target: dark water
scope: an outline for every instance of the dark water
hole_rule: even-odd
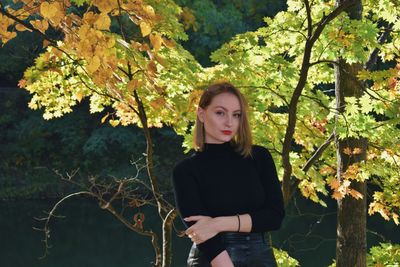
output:
[[[45,259],[38,259],[44,252],[42,232],[34,231],[33,227],[41,228],[42,224],[33,218],[43,216],[43,211],[49,211],[57,200],[40,200],[5,202],[0,202],[0,267],[129,267],[144,267],[151,266],[154,256],[150,240],[135,233],[124,226],[108,212],[100,209],[95,201],[87,199],[66,201],[60,208],[58,214],[67,217],[61,219],[55,218],[51,224],[50,254]],[[287,213],[282,229],[277,232],[273,233],[273,245],[287,250],[291,256],[299,260],[302,266],[323,267],[330,265],[335,255],[336,215],[333,207],[326,209],[314,205],[307,201],[300,199],[288,208]],[[386,222],[378,216],[368,218],[368,247],[383,241],[383,237],[399,244],[398,228],[392,223]],[[173,267],[184,267],[190,244],[189,240],[185,238],[179,238],[174,235],[173,242]],[[157,214],[146,210],[146,226],[159,232],[159,220]],[[379,232],[383,236],[378,236],[372,232]]]
[[[45,259],[38,259],[44,253],[43,238],[42,233],[34,230],[33,227],[43,227],[41,223],[33,218],[42,216],[42,211],[49,211],[56,200],[36,201],[0,202],[0,267],[7,267],[95,267],[115,267],[150,266],[154,258],[150,239],[139,235],[125,227],[109,213],[100,209],[94,201],[82,199],[81,201],[67,201],[60,209],[58,213],[67,217],[60,219],[54,219],[51,225],[51,237],[50,241],[53,246],[50,250],[50,254]],[[188,239],[175,237],[173,241],[174,259],[173,266],[184,266],[187,251],[190,245]],[[147,215],[146,222],[155,222],[159,219],[153,215]],[[158,231],[157,225],[154,223],[154,231]]]

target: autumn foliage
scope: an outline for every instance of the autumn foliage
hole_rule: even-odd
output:
[[[353,21],[345,13],[333,13],[338,9],[334,1],[312,1],[309,13],[303,1],[290,0],[286,11],[278,13],[274,18],[265,18],[265,25],[257,30],[238,35],[212,54],[212,59],[217,65],[203,69],[178,42],[186,38],[182,21],[195,28],[195,21],[187,9],[183,10],[171,1],[136,1],[74,0],[34,1],[16,1],[13,7],[2,5],[0,16],[0,34],[3,45],[22,31],[35,32],[43,37],[46,50],[26,72],[19,85],[33,94],[29,106],[34,109],[43,109],[45,119],[63,116],[84,98],[89,98],[91,112],[102,112],[105,106],[112,106],[113,112],[105,113],[102,122],[109,121],[113,126],[135,124],[144,127],[173,126],[178,134],[185,135],[185,146],[189,148],[194,105],[204,84],[221,79],[228,79],[240,87],[249,100],[256,142],[266,145],[273,154],[278,166],[283,163],[281,156],[288,154],[290,165],[284,165],[289,183],[299,189],[305,197],[324,205],[323,197],[329,195],[337,199],[347,197],[366,198],[352,188],[352,181],[367,181],[380,188],[372,196],[369,213],[379,212],[385,219],[392,219],[398,224],[400,201],[397,191],[400,185],[400,152],[399,134],[400,86],[398,82],[400,55],[398,47],[399,40],[400,8],[391,1],[363,1],[363,20]],[[365,93],[358,98],[346,96],[346,105],[341,113],[335,108],[334,85],[334,67],[339,57],[349,64],[356,63],[367,64],[372,54],[380,64],[380,68],[366,68],[358,74],[358,82],[366,86]],[[365,152],[367,160],[350,166],[340,182],[336,176],[336,147],[330,137],[334,134],[338,139],[355,138],[368,138],[368,151],[348,147],[343,152],[350,158]],[[289,140],[289,148],[284,146],[289,113],[300,75],[304,66],[308,68],[303,88],[298,96],[293,134]],[[309,34],[317,29],[321,29],[311,49],[309,61],[303,64],[304,53],[310,40]],[[310,168],[307,163],[315,154],[319,155]],[[317,153],[320,147],[325,148],[322,154]],[[325,20],[333,14],[332,20]],[[138,114],[145,114],[145,120]]]

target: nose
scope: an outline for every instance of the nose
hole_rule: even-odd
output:
[[[226,126],[230,126],[228,127],[232,126],[233,117],[231,116],[226,116],[226,118],[225,122]]]

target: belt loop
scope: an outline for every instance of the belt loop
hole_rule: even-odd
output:
[[[265,232],[263,232],[261,233],[262,237],[263,243],[266,244],[265,239]]]

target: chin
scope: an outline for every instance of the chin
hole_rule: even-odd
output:
[[[224,142],[228,142],[232,140],[232,136],[224,136],[224,137],[220,139],[220,140]]]

